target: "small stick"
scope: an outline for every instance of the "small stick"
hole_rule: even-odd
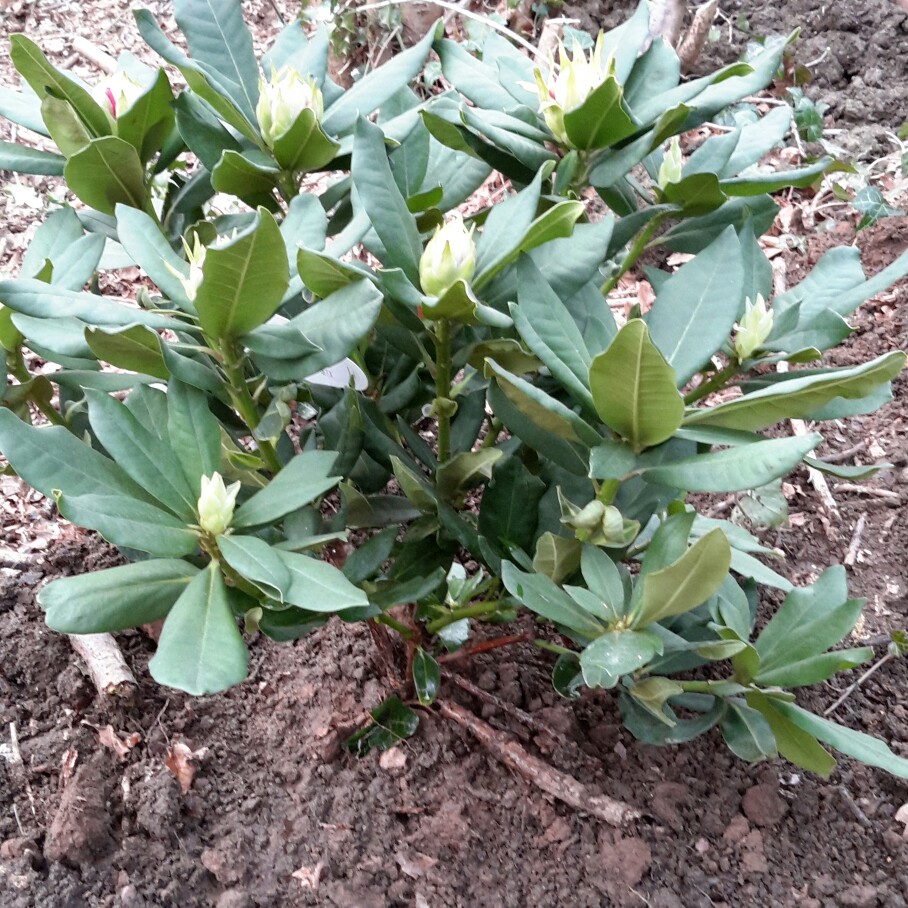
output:
[[[132,698],[138,685],[133,674],[125,662],[117,643],[110,634],[69,635],[73,648],[86,664],[92,681],[100,694],[126,699]]]
[[[640,811],[629,805],[604,795],[591,792],[585,785],[529,753],[512,737],[494,728],[457,704],[450,701],[436,700],[436,706],[441,714],[471,732],[490,752],[494,757],[543,791],[576,809],[590,814],[614,826],[621,826],[641,816]]]
[[[836,485],[836,490],[849,492],[893,500],[900,500],[901,496],[899,493],[889,490],[859,485],[852,483],[843,482]]]
[[[862,513],[859,518],[852,538],[843,561],[845,566],[852,566],[855,564],[858,550],[866,523],[866,515]]]
[[[527,642],[532,638],[525,633],[521,633],[492,639],[479,642],[472,646],[464,647],[453,652],[441,655],[437,660],[440,664],[457,660],[521,642]]]
[[[883,657],[860,676],[856,681],[849,685],[839,698],[830,706],[824,711],[823,715],[828,716],[838,709],[856,689],[879,669],[894,657],[896,654],[889,650]]]
[[[116,62],[115,58],[105,52],[80,35],[73,36],[72,45],[73,51],[80,55],[106,73],[110,74],[114,72],[116,68]]]
[[[851,794],[843,784],[837,785],[837,790],[856,818],[861,825],[866,828],[872,828],[873,824],[870,820],[864,813],[856,802]]]
[[[652,38],[660,36],[672,47],[676,45],[681,33],[685,12],[685,4],[680,0],[653,0],[650,4],[649,31]]]
[[[844,462],[851,459],[855,455],[863,451],[867,447],[868,443],[866,439],[860,441],[848,449],[823,456],[824,462],[836,464]]]

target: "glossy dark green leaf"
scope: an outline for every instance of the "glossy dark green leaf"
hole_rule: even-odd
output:
[[[352,736],[345,742],[345,746],[358,757],[363,757],[371,750],[384,751],[415,734],[419,724],[419,717],[416,712],[402,703],[395,694],[388,698],[370,713],[371,723]]]
[[[770,725],[761,713],[737,699],[730,699],[728,703],[728,710],[720,723],[720,729],[724,740],[731,751],[741,759],[752,763],[767,759],[774,759],[777,755],[776,741]]]
[[[504,552],[513,546],[529,551],[538,523],[538,504],[545,490],[545,483],[529,471],[519,458],[511,455],[496,464],[492,473],[492,480],[483,493],[480,507],[478,527],[480,533],[504,547]]]
[[[301,113],[288,130],[275,141],[273,149],[276,160],[285,169],[293,171],[308,171],[317,170],[328,164],[336,155],[340,146],[323,133],[314,112],[310,108]]]
[[[86,329],[85,336],[89,348],[97,359],[116,367],[166,380],[170,374],[162,355],[159,335],[142,325],[118,330]]]
[[[157,651],[149,663],[149,672],[158,683],[182,690],[194,696],[213,694],[239,683],[246,677],[248,653],[236,624],[227,589],[216,563],[212,563],[195,577],[170,610],[159,638]]]
[[[197,494],[201,492],[200,483],[201,476],[210,476],[220,469],[221,433],[220,425],[209,409],[207,396],[197,389],[172,378],[168,385],[167,400],[168,404],[167,431],[171,446],[180,459],[184,474],[193,492]]]
[[[433,656],[425,651],[420,647],[416,649],[413,656],[412,671],[413,682],[417,698],[423,706],[429,706],[434,700],[437,695],[440,683],[440,666]]]
[[[565,113],[564,118],[565,131],[573,146],[583,150],[599,149],[616,144],[632,135],[639,129],[623,103],[623,88],[616,78],[613,65],[604,80],[586,99],[579,107]]]
[[[46,613],[45,620],[48,627],[62,633],[73,634],[106,633],[150,623],[165,617],[198,570],[186,561],[175,559],[154,559],[54,580],[43,587],[38,594],[38,601]]]

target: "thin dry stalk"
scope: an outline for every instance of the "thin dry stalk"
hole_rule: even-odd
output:
[[[494,757],[541,790],[562,801],[574,809],[586,812],[614,826],[622,826],[640,817],[640,811],[629,805],[604,795],[592,792],[580,782],[527,752],[519,743],[507,734],[492,727],[467,710],[450,701],[438,700],[436,706],[441,714],[471,732],[489,751]]]
[[[92,681],[99,693],[124,699],[130,699],[134,696],[137,686],[136,679],[124,660],[118,645],[110,634],[85,634],[83,635],[70,635],[69,639],[75,651],[85,663]]]
[[[693,20],[678,48],[678,55],[684,72],[690,71],[700,57],[707,40],[718,10],[718,0],[708,0],[708,2],[698,8],[695,13]]]

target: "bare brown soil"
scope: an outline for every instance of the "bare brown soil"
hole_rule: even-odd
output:
[[[590,690],[573,706],[558,699],[550,685],[548,660],[528,647],[497,651],[454,667],[490,696],[475,698],[450,685],[442,691],[561,770],[643,810],[644,818],[621,833],[546,796],[499,764],[466,733],[434,713],[425,713],[417,736],[388,753],[355,760],[342,750],[341,741],[391,689],[391,680],[365,629],[334,624],[291,645],[253,640],[250,679],[225,695],[195,699],[153,686],[145,669],[154,644],[138,632],[118,636],[141,685],[135,703],[102,702],[84,678],[65,639],[44,628],[34,594],[48,578],[109,565],[117,555],[97,539],[59,522],[47,501],[2,478],[0,505],[0,900],[1,908],[335,906],[343,908],[394,906],[579,906],[883,908],[905,906],[908,889],[908,843],[894,814],[908,799],[907,783],[845,760],[828,781],[795,771],[782,761],[751,768],[732,757],[715,734],[666,751],[641,745],[624,732],[610,696]],[[840,512],[827,513],[803,474],[792,477],[792,524],[773,539],[788,555],[786,570],[795,582],[811,579],[825,565],[843,560],[864,517],[850,587],[869,602],[855,641],[872,639],[908,622],[906,378],[900,378],[891,404],[877,414],[823,427],[832,454],[859,446],[854,463],[885,457],[894,465],[857,492],[831,485]],[[829,4],[822,19],[817,2],[778,4],[771,23],[767,4],[730,1],[722,9],[748,12],[752,28],[805,26],[803,60],[828,44],[840,60],[852,35],[868,48],[859,65],[883,68],[882,84],[903,96],[905,57],[871,51],[888,27],[905,42],[904,14],[885,0],[864,3],[856,31],[837,26],[851,4]],[[119,3],[75,5],[12,3],[0,22],[4,33],[26,28],[59,40],[54,60],[68,57],[67,35],[75,29],[112,48],[137,45]],[[908,664],[900,660],[888,663],[845,702],[839,720],[887,739],[896,751],[908,757]],[[908,345],[908,287],[904,286],[865,306],[855,318],[856,332],[834,359],[844,365]],[[854,241],[854,217],[805,230],[806,246],[786,254],[791,283],[830,245]],[[871,273],[908,247],[908,226],[889,219],[856,237]],[[7,201],[7,258],[15,262],[36,212]],[[195,774],[185,793],[167,765],[182,744],[194,753]],[[831,75],[819,90],[843,112],[854,95],[849,85]],[[819,710],[832,702],[854,675],[808,692],[805,701]],[[274,28],[274,12],[265,1],[247,5],[263,35]],[[121,739],[140,737],[121,757],[101,741],[107,725]],[[516,719],[493,699],[529,712],[532,725]],[[880,101],[890,127],[905,113]],[[14,725],[21,762],[10,742]]]

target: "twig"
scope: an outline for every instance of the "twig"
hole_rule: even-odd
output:
[[[652,38],[660,36],[673,48],[677,43],[681,33],[685,11],[685,4],[680,0],[653,0],[650,4],[649,31]]]
[[[86,664],[92,681],[99,692],[103,695],[114,696],[128,700],[134,696],[137,685],[136,679],[125,662],[116,642],[110,634],[69,635],[73,648]]]
[[[866,828],[872,828],[873,824],[870,820],[864,813],[856,802],[851,794],[845,786],[841,784],[837,786],[837,790],[856,818],[861,825]]]
[[[718,10],[718,0],[709,0],[697,9],[692,22],[678,48],[678,55],[684,72],[690,71],[701,55]]]
[[[73,36],[72,45],[73,51],[80,55],[106,73],[110,74],[114,72],[116,68],[116,62],[115,58],[108,54],[80,35]]]
[[[867,447],[868,443],[865,438],[851,447],[842,451],[823,456],[824,462],[835,464],[844,462],[851,459],[855,455],[863,451]]]
[[[849,492],[892,500],[900,500],[901,496],[898,492],[845,482],[836,483],[836,491],[840,491]]]
[[[839,698],[830,706],[824,711],[823,715],[828,716],[838,709],[858,687],[878,670],[896,655],[890,651],[885,654],[880,660],[864,672],[856,681],[849,685]]]
[[[457,661],[463,658],[522,642],[527,642],[532,638],[525,633],[520,633],[478,642],[474,645],[461,648],[453,652],[438,656],[437,662],[442,663]]]
[[[858,551],[866,522],[866,515],[862,513],[859,518],[852,538],[843,561],[845,566],[853,566],[856,560]]]
[[[542,760],[529,754],[520,744],[508,735],[494,728],[457,704],[449,701],[437,700],[436,705],[441,714],[471,732],[490,752],[494,757],[543,791],[576,809],[590,814],[614,826],[621,826],[641,816],[640,811],[629,805],[604,795],[591,792],[587,787],[572,777],[556,769]]]

